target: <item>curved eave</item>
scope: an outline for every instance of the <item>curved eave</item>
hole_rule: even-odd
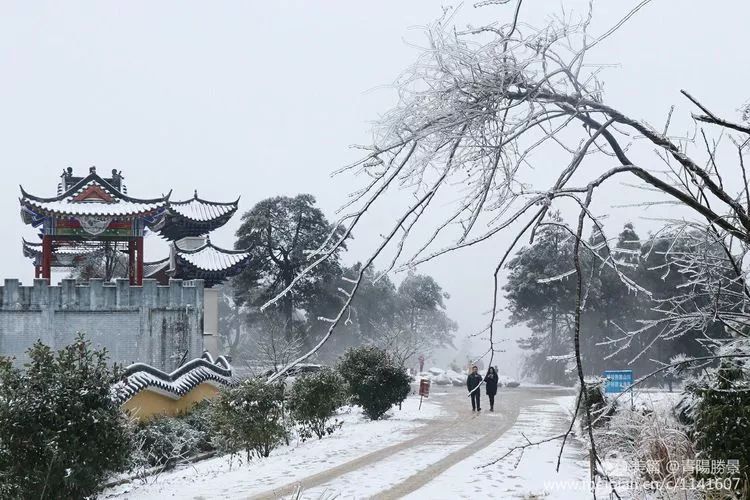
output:
[[[227,212],[209,220],[198,220],[187,217],[168,208],[163,227],[159,230],[159,234],[170,241],[176,241],[185,237],[190,237],[203,236],[225,225],[236,212],[236,207],[232,212]]]
[[[232,202],[218,202],[201,199],[197,195],[190,199],[181,201],[169,202],[164,226],[159,233],[168,240],[175,241],[185,237],[203,236],[221,227],[229,221],[237,211],[239,198]]]
[[[116,203],[65,203],[59,200],[53,201],[39,201],[29,198],[20,198],[21,205],[30,211],[36,214],[49,215],[61,217],[96,216],[119,218],[132,218],[148,216],[166,208],[168,202],[162,200],[152,203],[131,203],[127,205]],[[32,218],[23,218],[27,224],[32,224]],[[52,204],[61,204],[58,206],[49,206]]]
[[[35,258],[41,254],[41,243],[35,243],[29,242],[22,238],[22,248],[24,257],[31,258]]]
[[[203,279],[207,287],[211,287],[239,274],[250,262],[250,253],[243,250],[228,250],[217,247],[208,241],[202,246],[193,250],[181,249],[175,242],[175,271],[176,277],[184,279]]]
[[[152,277],[161,271],[169,268],[169,257],[156,261],[148,262],[144,262],[144,267],[143,274],[144,278],[150,278]]]
[[[111,193],[115,198],[133,203],[148,204],[154,204],[162,202],[168,203],[172,190],[167,195],[159,198],[145,199],[141,199],[133,198],[123,193],[97,174],[91,173],[63,193],[55,197],[46,198],[33,195],[25,191],[23,186],[19,186],[22,194],[22,198],[26,199],[39,203],[47,203],[63,201],[72,196],[92,182],[98,183]]]
[[[87,256],[99,250],[97,247],[89,246],[80,243],[76,245],[60,247],[53,247],[53,265],[60,265],[58,264],[54,264],[54,259],[60,255],[65,255],[72,256],[75,258]],[[35,259],[41,257],[42,253],[42,243],[29,242],[22,237],[22,249],[24,257]]]
[[[238,204],[240,199],[239,196],[236,200],[229,202],[218,202],[204,199],[197,196],[193,196],[195,197],[185,200],[177,201],[171,201],[169,205],[176,206],[186,206],[195,203],[199,203],[203,205],[215,207],[226,207],[234,211],[238,208]]]
[[[227,254],[232,254],[236,255],[241,254],[249,254],[249,249],[242,249],[238,250],[230,249],[225,249],[212,244],[208,239],[203,245],[195,249],[184,249],[179,247],[178,243],[175,242],[174,244],[176,251],[180,254],[184,254],[189,255],[194,254],[198,254],[207,249],[212,249],[220,253]]]
[[[249,257],[231,266],[221,269],[204,269],[178,256],[177,259],[177,277],[183,279],[203,279],[207,288],[220,283],[241,273],[249,263]]]
[[[177,256],[175,277],[182,279],[200,279],[204,281],[204,287],[209,288],[222,283],[231,278],[241,273],[249,263],[249,257],[229,267],[219,270],[207,270],[197,266],[186,260]]]

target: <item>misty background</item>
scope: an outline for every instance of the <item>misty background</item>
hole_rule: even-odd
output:
[[[305,2],[2,2],[0,21],[0,205],[4,242],[0,249],[0,276],[32,281],[33,265],[21,255],[21,236],[34,240],[34,231],[20,222],[18,184],[37,196],[54,196],[61,169],[70,166],[79,174],[95,164],[101,173],[122,169],[131,196],[150,198],[173,189],[172,200],[189,198],[195,188],[203,198],[226,202],[241,196],[240,213],[269,196],[312,193],[331,222],[336,219],[335,211],[363,181],[347,174],[332,178],[329,173],[361,156],[351,145],[368,142],[372,122],[397,102],[392,82],[426,42],[420,28],[443,14],[442,2],[385,0],[377,3],[333,1]],[[677,105],[670,131],[691,134],[690,105],[678,92],[686,88],[719,115],[734,117],[747,94],[743,84],[750,75],[742,50],[750,6],[741,2],[655,1],[590,53],[589,60],[609,66],[601,72],[606,103],[661,130],[671,105]],[[426,264],[418,270],[432,275],[450,296],[448,315],[460,323],[455,345],[485,326],[492,299],[492,270],[504,247],[500,238]],[[606,224],[615,234],[626,221],[632,221],[643,239],[666,213],[626,206],[634,201],[634,190],[615,183],[604,186],[593,211],[611,214]],[[346,265],[367,257],[387,225],[388,206],[359,226],[342,259]],[[586,15],[588,1],[536,1],[523,3],[523,20],[541,26],[550,12],[574,19]],[[604,33],[637,3],[628,1],[595,3],[591,34]],[[512,16],[512,4],[477,10],[465,3],[457,13],[458,24],[482,24]],[[522,327],[500,329],[509,340],[496,362],[506,374],[517,375],[521,352],[513,341],[528,332]],[[240,215],[211,236],[214,243],[231,249]],[[166,256],[166,244],[153,234],[145,241],[148,261]],[[466,344],[479,353],[484,343],[474,337]],[[656,156],[643,156],[636,160],[655,163]],[[449,362],[453,355],[445,353],[436,362]],[[735,52],[716,48],[737,47]]]

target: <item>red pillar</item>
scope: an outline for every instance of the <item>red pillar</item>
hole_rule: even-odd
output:
[[[129,239],[128,244],[128,261],[129,279],[129,283],[132,285],[136,284],[136,273],[135,250],[136,248],[135,241]]]
[[[44,235],[42,243],[42,262],[41,277],[50,281],[51,281],[51,273],[52,251],[52,236]]]
[[[136,275],[136,285],[142,285],[143,281],[144,260],[143,255],[143,237],[141,236],[136,239],[137,264]]]

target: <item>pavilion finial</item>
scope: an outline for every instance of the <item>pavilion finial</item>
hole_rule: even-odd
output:
[[[198,197],[198,192],[196,188],[194,191],[194,199],[196,199],[197,201]]]
[[[89,170],[90,174],[96,174],[96,166],[91,166]]]

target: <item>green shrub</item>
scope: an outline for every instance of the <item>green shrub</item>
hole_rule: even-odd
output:
[[[161,466],[167,469],[174,467],[178,463],[201,453],[215,450],[212,437],[213,429],[211,417],[210,401],[204,400],[196,404],[186,413],[173,417],[163,416],[140,423],[134,428],[133,439],[136,449],[132,459],[132,464],[136,467],[152,467]]]
[[[204,400],[197,403],[185,414],[178,417],[183,420],[193,429],[198,433],[198,441],[196,447],[196,452],[203,452],[214,451],[216,447],[213,442],[213,436],[214,430],[213,426],[211,400]]]
[[[163,466],[168,469],[188,457],[197,453],[199,442],[201,438],[200,433],[189,425],[184,419],[169,417],[159,417],[138,425],[134,434],[134,440],[138,448],[134,456],[134,465],[151,466]]]
[[[338,367],[339,372],[346,381],[354,403],[361,406],[366,416],[373,420],[379,419],[395,404],[401,403],[408,395],[410,391],[410,379],[404,367],[395,364],[384,350],[369,345],[357,348],[351,348],[346,351]]]
[[[120,377],[108,364],[105,350],[95,351],[81,335],[73,343],[56,353],[38,341],[28,352],[30,360],[22,371],[13,367],[10,360],[0,360],[0,492],[3,498],[34,498],[79,499],[94,494],[108,475],[126,468],[129,463],[130,441],[127,420],[111,396],[111,386]]]
[[[279,384],[270,384],[258,379],[248,379],[236,386],[223,389],[214,402],[212,416],[216,432],[217,445],[233,454],[245,452],[249,461],[253,452],[259,457],[267,457],[274,448],[287,438],[288,432],[283,415],[283,386]]]
[[[293,418],[300,426],[300,437],[305,440],[315,435],[320,439],[324,436],[333,432],[341,426],[341,422],[331,421],[337,409],[345,404],[347,398],[344,379],[335,371],[327,368],[318,372],[305,375],[297,379],[293,385],[289,395],[289,409]]]
[[[750,493],[750,379],[747,368],[739,360],[723,361],[717,370],[710,372],[711,376],[700,383],[692,384],[688,388],[697,398],[694,414],[693,435],[697,452],[696,458],[704,460],[739,460],[739,474],[732,474],[732,477],[740,477],[740,489]]]

